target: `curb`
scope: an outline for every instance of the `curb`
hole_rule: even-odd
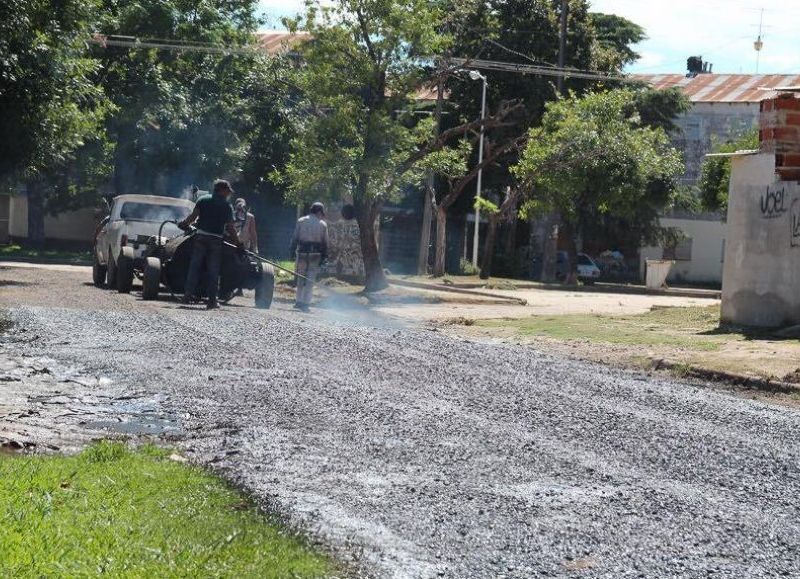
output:
[[[487,292],[483,292],[444,285],[420,283],[403,280],[395,280],[389,279],[390,285],[433,291],[446,292],[490,298],[512,303],[523,306],[527,305],[527,300],[519,298],[503,295]]]
[[[519,283],[513,282],[517,290],[539,290],[596,293],[647,295],[716,299],[721,299],[721,290],[682,288],[649,289],[642,286],[636,286],[609,284],[602,283],[590,285],[570,286],[555,283],[551,284],[539,282],[523,281]],[[459,290],[470,291],[485,287],[485,284],[473,283],[462,283],[454,282],[453,286],[441,284],[418,282],[413,282],[405,280],[389,280],[393,284],[400,285],[409,284],[409,287],[417,287],[436,291],[441,290]]]
[[[684,364],[662,359],[651,359],[654,370],[679,370],[687,376],[708,381],[720,382],[776,393],[783,393],[787,394],[800,393],[800,385],[782,381],[756,377],[709,369],[697,366]]]

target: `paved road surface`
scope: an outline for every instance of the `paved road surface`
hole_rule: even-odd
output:
[[[181,443],[196,460],[212,465],[307,531],[359,559],[366,574],[382,577],[729,577],[800,577],[800,416],[797,412],[708,390],[558,358],[527,348],[469,343],[368,318],[347,324],[348,314],[298,315],[281,303],[268,313],[237,306],[209,313],[166,301],[152,304],[85,285],[86,272],[0,269],[0,307],[6,307],[27,339],[14,343],[17,353],[51,358],[54,373],[77,369],[96,380],[77,387],[102,395],[106,390],[129,391],[176,422],[187,436]]]

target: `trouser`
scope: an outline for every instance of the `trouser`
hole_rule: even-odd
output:
[[[297,273],[309,279],[297,277],[296,290],[296,303],[300,305],[310,306],[312,300],[314,283],[319,272],[321,260],[321,254],[317,253],[303,253],[297,252],[295,268]]]
[[[206,275],[205,283],[206,297],[210,303],[217,303],[218,285],[221,266],[221,261],[223,245],[223,239],[209,235],[195,234],[193,249],[184,294],[188,298],[197,297],[197,290],[204,264]]]

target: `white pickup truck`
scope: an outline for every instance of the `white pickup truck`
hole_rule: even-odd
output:
[[[120,195],[113,199],[109,215],[101,223],[95,238],[93,268],[93,283],[99,287],[105,286],[124,292],[130,292],[135,269],[141,270],[144,252],[150,239],[158,235],[161,224],[167,220],[181,221],[190,214],[194,207],[194,202],[183,199],[151,195]],[[169,223],[164,225],[162,232],[163,237],[171,237],[181,232],[175,225]]]

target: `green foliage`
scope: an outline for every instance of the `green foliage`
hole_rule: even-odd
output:
[[[615,90],[603,93],[591,93],[582,98],[574,97],[548,104],[541,126],[531,130],[530,139],[519,163],[514,170],[518,178],[530,184],[534,194],[522,207],[523,213],[557,210],[565,221],[580,230],[590,218],[611,214],[617,217],[636,216],[641,205],[648,202],[648,193],[655,189],[673,190],[675,179],[683,170],[680,154],[670,146],[668,137],[664,130],[643,125],[635,107],[636,93],[630,90]]]
[[[118,146],[114,161],[116,192],[151,192],[175,194],[193,183],[206,184],[215,177],[237,178],[247,159],[250,137],[257,131],[255,113],[262,112],[249,97],[264,97],[256,83],[263,82],[269,73],[260,69],[270,66],[258,55],[163,51],[108,47],[95,50],[104,67],[104,85],[120,111],[107,123],[107,130]],[[101,32],[107,34],[135,35],[140,37],[202,42],[240,46],[251,42],[258,23],[254,15],[257,2],[253,0],[203,0],[196,2],[181,0],[103,0]]]
[[[103,161],[112,147],[103,139],[102,122],[114,110],[96,79],[100,64],[90,56],[85,41],[94,28],[98,5],[96,1],[67,0],[56,3],[34,0],[27,1],[9,0],[0,6],[0,109],[3,113],[0,117],[0,179],[26,179],[53,182],[65,175],[91,182],[105,169]]]
[[[314,38],[300,48],[304,65],[295,80],[308,106],[308,114],[300,120],[285,173],[292,201],[323,197],[338,199],[352,195],[357,203],[381,202],[397,198],[405,186],[419,181],[419,164],[404,164],[416,150],[429,141],[433,130],[432,119],[421,120],[412,114],[416,104],[414,97],[426,77],[425,62],[445,48],[448,39],[436,29],[442,13],[436,5],[423,0],[373,1],[340,0],[331,4],[309,3],[304,17],[287,23],[291,30],[304,29]]]
[[[642,27],[620,16],[614,14],[590,13],[590,21],[595,32],[596,44],[594,48],[594,59],[595,67],[599,70],[619,72],[627,65],[639,60],[639,55],[631,46],[641,42],[647,38],[645,31]]]
[[[101,575],[135,577],[323,577],[334,571],[332,563],[263,518],[255,506],[214,476],[168,459],[165,452],[150,445],[134,451],[120,443],[102,442],[75,456],[0,456],[0,575],[6,577],[85,577]]]
[[[702,162],[701,173],[697,186],[703,207],[710,211],[727,211],[731,165],[731,158],[721,157],[708,157]],[[735,140],[724,143],[715,142],[711,150],[716,153],[733,153],[737,151],[759,149],[758,130],[752,129]]]

